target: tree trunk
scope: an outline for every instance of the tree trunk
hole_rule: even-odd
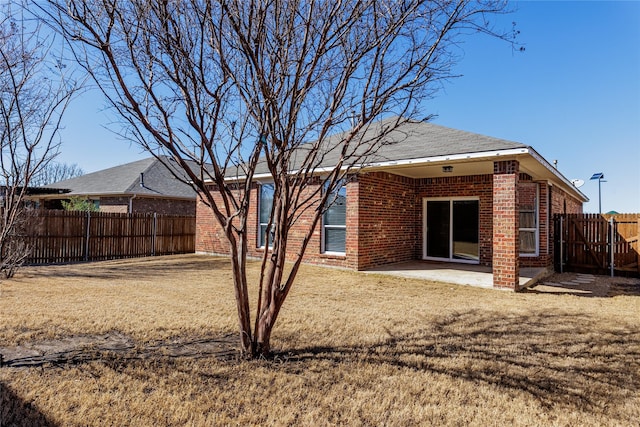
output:
[[[256,324],[256,328],[254,332],[254,338],[253,349],[254,357],[269,357],[271,354],[270,340],[272,331],[278,317],[281,308],[285,300],[284,295],[280,290],[278,286],[274,284],[270,284],[272,295],[269,305],[264,307],[261,314],[257,320]]]
[[[246,257],[242,252],[242,248],[239,252],[236,242],[235,236],[229,236],[231,253],[233,278],[234,282],[235,298],[236,299],[240,333],[241,352],[245,355],[252,356],[252,341],[248,291],[247,291],[246,268]],[[238,237],[241,241],[240,246],[244,244],[242,235]]]
[[[271,354],[270,341],[271,334],[275,320],[273,313],[271,308],[267,311],[258,319],[257,326],[255,333],[255,338],[253,351],[255,357],[267,357]]]

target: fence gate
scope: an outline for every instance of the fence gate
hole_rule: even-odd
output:
[[[554,246],[555,270],[561,272],[565,271],[612,275],[640,276],[640,252],[639,248],[640,214],[619,214],[613,215],[585,214],[554,215]]]

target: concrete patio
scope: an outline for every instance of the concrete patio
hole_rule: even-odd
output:
[[[438,282],[473,286],[485,288],[493,288],[493,276],[491,267],[472,264],[466,264],[415,260],[417,261],[412,261],[382,266],[374,269],[366,270],[365,273],[371,273],[393,275],[401,277],[414,278]],[[531,286],[543,278],[548,274],[548,270],[544,268],[521,268],[519,282],[521,288]]]

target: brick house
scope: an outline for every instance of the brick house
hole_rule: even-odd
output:
[[[40,188],[49,193],[34,195],[29,198],[38,203],[42,209],[62,209],[62,201],[67,201],[74,197],[90,200],[103,212],[120,213],[153,213],[169,215],[195,215],[196,193],[191,186],[175,177],[185,175],[166,157],[161,161],[153,157],[121,165],[50,184]]]
[[[306,251],[304,262],[364,270],[387,264],[416,260],[429,260],[492,266],[495,287],[517,289],[520,267],[553,267],[552,215],[556,213],[580,213],[584,202],[588,200],[576,187],[531,147],[518,143],[448,128],[428,123],[409,123],[388,135],[389,143],[382,146],[375,158],[356,172],[336,194],[335,202],[324,215]],[[258,168],[252,188],[249,224],[250,256],[259,257],[264,252],[265,210],[260,207],[270,206],[270,175]],[[228,254],[226,241],[210,211],[204,204],[197,202],[196,253]],[[294,227],[289,238],[289,251],[295,251],[298,239]],[[309,222],[302,218],[296,226],[302,230]],[[319,180],[308,187],[320,185]]]

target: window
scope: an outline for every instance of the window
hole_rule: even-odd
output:
[[[339,182],[337,187],[329,196],[327,200],[327,208],[323,216],[322,230],[323,240],[323,244],[322,251],[326,253],[337,253],[344,254],[346,251],[346,187],[343,182]]]
[[[538,251],[538,184],[534,183],[521,184],[519,191],[520,202],[519,217],[520,224],[519,233],[520,254],[533,256],[537,255]]]
[[[273,204],[274,188],[274,184],[263,184],[260,186],[259,209],[259,219],[258,242],[258,247],[265,247],[266,244],[269,219],[271,214]],[[272,247],[273,237],[273,228],[269,234],[269,247]]]

